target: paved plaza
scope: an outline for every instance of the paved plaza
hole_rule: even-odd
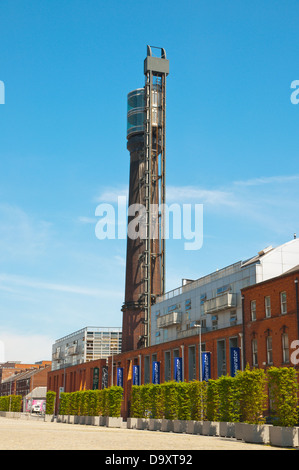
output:
[[[100,426],[76,425],[52,422],[45,422],[41,420],[24,420],[0,417],[0,450],[101,450],[105,451],[124,450],[170,451],[177,454],[181,451],[210,450],[282,450],[275,447],[261,445],[249,444],[233,439],[195,435],[133,430],[101,427]]]

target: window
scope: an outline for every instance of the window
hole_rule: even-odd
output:
[[[217,315],[213,315],[212,318],[212,330],[216,330],[218,327],[218,317]]]
[[[237,315],[236,311],[231,311],[230,314],[230,325],[236,325],[237,323]]]
[[[251,321],[255,321],[256,319],[256,301],[254,300],[252,301],[251,302]]]
[[[281,304],[281,314],[286,314],[287,312],[287,303],[286,292],[281,292],[280,296]]]
[[[282,349],[283,363],[288,363],[289,361],[289,343],[288,334],[284,333],[282,336]]]
[[[167,328],[164,328],[163,331],[163,341],[166,342],[168,337],[168,332]]]
[[[167,313],[170,313],[175,311],[179,309],[180,309],[180,305],[176,304],[172,305],[167,308]]]
[[[258,366],[258,362],[257,347],[257,339],[253,339],[252,342],[252,362],[253,366]]]
[[[150,356],[145,356],[144,359],[144,384],[150,383]]]
[[[230,285],[226,285],[224,286],[223,286],[217,289],[216,293],[218,294],[216,295],[220,295],[230,290],[231,290],[231,286]]]
[[[272,364],[273,363],[272,346],[272,336],[267,336],[266,346],[267,348],[267,362],[268,364]]]
[[[206,294],[201,294],[200,297],[200,314],[203,315],[204,315],[204,304],[206,300],[206,296],[207,298]]]
[[[188,367],[189,377],[189,381],[195,380],[196,378],[196,350],[195,346],[190,346],[188,349]]]
[[[165,357],[164,355],[165,363],[165,381],[170,381],[171,379],[171,355],[170,351],[166,351],[168,352],[165,352]]]
[[[272,317],[271,316],[271,301],[270,296],[266,296],[265,299],[265,314],[266,318]]]
[[[218,377],[223,376],[221,375],[226,375],[227,372],[226,367],[226,349],[225,340],[218,340],[217,343],[217,367]]]

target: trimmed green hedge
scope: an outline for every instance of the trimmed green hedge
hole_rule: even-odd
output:
[[[278,368],[272,367],[267,371],[269,387],[269,392],[272,408],[272,415],[274,419],[273,424],[284,426],[296,426],[298,421],[298,389],[297,372],[292,368]]]
[[[0,397],[0,411],[2,411],[21,412],[22,406],[22,396],[20,395],[7,395],[9,396],[4,396]]]
[[[46,414],[51,415],[55,414],[54,413],[55,405],[56,393],[53,391],[48,391],[46,394]]]
[[[172,381],[157,385],[149,384],[139,386],[132,386],[131,399],[131,417],[144,418],[159,418],[187,420],[191,419],[195,420],[200,418],[201,414],[205,412],[204,403],[201,411],[200,402],[202,398],[202,404],[206,395],[206,382],[179,382]]]
[[[59,414],[64,415],[99,416],[99,415],[103,416],[118,417],[121,415],[121,407],[123,396],[123,387],[114,386],[101,390],[92,390],[78,391],[69,393],[65,392],[60,394],[59,410]]]
[[[157,385],[150,384],[132,387],[131,398],[131,417],[144,418],[158,418],[188,420],[200,420],[238,422],[244,422],[254,424],[261,424],[265,422],[265,413],[271,397],[270,417],[274,425],[293,426],[298,423],[298,387],[297,372],[292,368],[278,368],[272,367],[267,370],[254,368],[250,370],[248,365],[244,371],[238,371],[235,377],[225,376],[206,382],[193,381],[189,382],[176,382],[172,381]]]

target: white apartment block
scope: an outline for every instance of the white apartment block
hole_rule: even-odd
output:
[[[98,359],[106,359],[110,356],[121,352],[122,334],[122,328],[94,327],[86,327],[82,329],[56,340],[52,347],[52,370],[55,370],[87,362]]]

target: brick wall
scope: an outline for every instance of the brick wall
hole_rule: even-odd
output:
[[[298,340],[298,329],[297,312],[296,287],[295,281],[299,276],[299,271],[295,272],[278,277],[265,282],[260,283],[242,290],[244,298],[245,349],[245,360],[251,367],[253,364],[253,339],[257,347],[257,363],[258,367],[267,367],[273,364],[278,367],[285,366],[293,366],[290,360],[291,355],[294,350],[291,345],[294,340]],[[289,345],[289,359],[283,357],[283,337],[285,334]],[[281,294],[284,292],[286,296],[286,313],[282,313],[281,306]],[[267,338],[272,337],[272,354],[267,354]],[[266,317],[266,297],[270,298],[270,317]],[[252,320],[252,302],[255,302],[256,312],[256,319]]]
[[[174,380],[174,355],[176,351],[179,357],[183,357],[183,362],[184,380],[189,381],[189,367],[191,353],[195,351],[195,376],[190,378],[199,380],[199,334],[185,338],[176,340],[142,349],[129,351],[113,357],[113,385],[117,385],[117,368],[122,366],[124,379],[123,383],[124,391],[124,398],[122,414],[125,417],[129,416],[130,402],[130,397],[132,385],[132,379],[128,379],[130,365],[141,365],[141,384],[145,383],[145,357],[149,356],[149,382],[152,382],[152,364],[153,358],[160,363],[160,375],[161,383],[165,381],[165,353],[170,352],[170,380]],[[208,332],[202,334],[202,349],[211,352],[211,378],[217,378],[218,374],[217,361],[217,342],[222,340],[225,345],[225,352],[226,372],[230,375],[230,341],[233,337],[239,347],[241,346],[240,337],[242,330],[242,325],[238,325],[231,327]],[[108,359],[108,366],[110,372],[112,369],[112,360],[110,356]],[[111,372],[109,378],[109,385],[112,385]]]

